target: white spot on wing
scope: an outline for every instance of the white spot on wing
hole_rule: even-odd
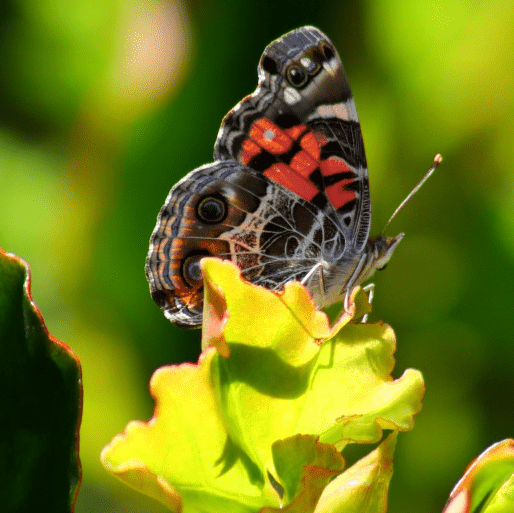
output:
[[[301,100],[301,96],[298,91],[290,87],[287,87],[284,91],[284,99],[288,105],[292,105],[297,103]]]
[[[323,62],[323,67],[327,73],[329,73],[333,77],[339,68],[339,63],[335,57],[334,57],[328,61]]]
[[[344,102],[331,105],[322,105],[318,106],[315,112],[308,118],[311,119],[317,117],[324,118],[337,117],[344,120],[358,122],[358,116],[353,98]]]
[[[275,134],[273,131],[269,130],[265,130],[263,135],[264,139],[270,141],[274,139],[275,138]]]
[[[300,62],[304,68],[310,68],[313,64],[312,60],[310,58],[306,57],[302,57],[300,60]]]

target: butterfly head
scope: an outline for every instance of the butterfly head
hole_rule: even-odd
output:
[[[347,267],[342,267],[340,271],[348,277],[345,281],[338,279],[344,283],[344,287],[339,291],[338,300],[349,295],[354,287],[361,284],[370,278],[376,270],[381,270],[385,268],[392,256],[398,244],[405,234],[401,233],[394,237],[387,237],[381,234],[375,240],[369,240],[363,250],[358,257],[353,260],[351,268]],[[332,303],[324,301],[323,306],[325,306]],[[332,302],[336,301],[332,297]]]
[[[363,281],[371,276],[375,270],[381,270],[385,268],[391,258],[394,251],[405,234],[401,233],[394,237],[388,237],[381,235],[374,240],[368,242],[369,247],[367,252],[365,254],[368,261],[367,265],[365,267],[365,275],[358,281]]]

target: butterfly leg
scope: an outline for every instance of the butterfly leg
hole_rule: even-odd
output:
[[[313,277],[315,273],[319,271],[318,281],[319,287],[320,297],[324,297],[325,289],[325,285],[324,268],[322,263],[317,263],[308,272],[301,281],[301,284],[310,289],[311,295],[313,294],[312,288],[308,287],[308,283],[310,282]]]
[[[371,283],[363,287],[363,289],[367,294],[368,292],[368,300],[370,304],[372,303],[374,296],[375,283]]]
[[[352,312],[350,310],[350,294],[351,294],[347,288],[347,291],[346,291],[343,304],[345,313],[351,315]]]
[[[320,277],[321,275],[320,281],[324,282],[323,275],[323,268],[322,263],[316,263],[311,269],[303,278],[300,283],[305,286],[309,281],[314,274],[319,270],[320,270]]]
[[[368,301],[371,305],[374,295],[375,283],[371,283],[363,287],[363,289],[368,295]],[[368,318],[369,314],[365,314],[362,319],[362,323],[366,323]]]

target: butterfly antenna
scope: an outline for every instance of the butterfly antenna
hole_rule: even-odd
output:
[[[433,160],[433,164],[424,176],[399,206],[392,215],[386,224],[384,228],[381,233],[382,235],[391,222],[402,209],[412,198],[426,181],[433,173],[442,161],[442,156],[438,153]]]

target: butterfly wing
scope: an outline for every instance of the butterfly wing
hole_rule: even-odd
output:
[[[227,160],[205,165],[191,172],[173,187],[158,217],[158,221],[151,238],[146,270],[152,296],[171,321],[183,327],[196,327],[201,324],[203,305],[203,282],[200,269],[200,258],[210,255],[234,261],[246,279],[271,289],[279,289],[288,281],[301,278],[315,265],[320,254],[336,256],[344,250],[344,240],[335,223],[319,209],[255,170],[234,161]]]
[[[259,83],[255,92],[241,101],[223,120],[215,146],[214,158],[236,160],[260,172],[273,181],[285,187],[303,199],[316,205],[336,222],[344,236],[347,257],[361,252],[368,240],[370,225],[370,198],[367,166],[360,126],[352,94],[339,55],[330,40],[318,29],[307,26],[290,32],[272,43],[265,49],[258,67]]]
[[[307,285],[319,305],[329,304],[340,298],[356,268],[368,239],[370,219],[370,205],[367,167],[360,127],[353,99],[340,58],[330,40],[315,27],[303,27],[287,34],[266,47],[259,64],[259,85],[255,92],[241,101],[223,120],[215,146],[215,162],[195,169],[173,187],[160,213],[151,239],[146,269],[152,295],[170,320],[181,326],[195,327],[201,324],[203,305],[203,284],[199,263],[203,256],[212,255],[234,261],[248,280],[271,289],[280,289],[288,280],[301,280],[321,262],[324,268],[323,280],[314,274]]]

